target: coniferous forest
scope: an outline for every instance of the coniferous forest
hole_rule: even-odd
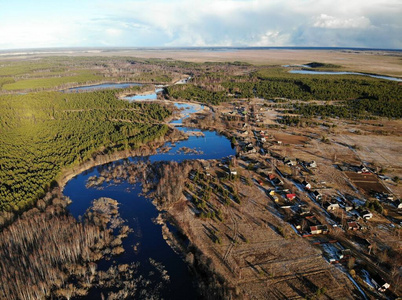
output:
[[[110,151],[133,149],[154,139],[164,136],[168,130],[167,126],[160,123],[171,113],[167,109],[156,104],[132,103],[116,99],[115,92],[110,90],[75,94],[54,92],[30,93],[23,95],[4,95],[0,97],[1,122],[0,126],[1,134],[0,139],[2,144],[0,182],[1,210],[19,210],[30,206],[41,197],[64,168],[81,163],[90,158],[96,152],[106,153]]]
[[[246,76],[229,76],[225,74],[208,74],[195,78],[192,85],[179,85],[171,86],[166,89],[167,94],[174,98],[186,99],[191,98],[205,103],[218,104],[236,98],[249,98],[258,97],[275,101],[283,99],[301,100],[306,102],[302,105],[294,105],[294,113],[299,113],[305,116],[328,116],[345,118],[352,117],[363,117],[370,115],[393,118],[402,118],[402,86],[396,82],[351,75],[306,75],[292,74],[281,72],[276,69],[263,69],[256,72],[252,72]],[[310,100],[331,101],[336,101],[335,105],[326,106],[309,104]]]

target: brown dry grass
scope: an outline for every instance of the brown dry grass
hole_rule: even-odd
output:
[[[172,50],[163,50],[131,51],[124,54],[137,57],[172,58],[186,61],[201,62],[210,61],[214,62],[219,61],[242,61],[260,65],[265,64],[270,65],[301,64],[316,61],[340,65],[347,70],[351,70],[384,74],[392,76],[402,76],[402,56],[399,52],[390,54],[382,51],[350,51],[328,50],[284,50],[239,50],[231,52],[204,51],[190,50],[186,51]]]
[[[304,144],[308,139],[307,137],[281,133],[276,133],[278,134],[274,134],[274,138],[279,141],[282,141],[282,143],[287,144]]]
[[[336,268],[325,261],[320,252],[307,241],[296,234],[288,223],[284,222],[272,202],[258,185],[254,183],[250,186],[243,183],[239,180],[234,184],[243,197],[240,205],[233,203],[230,207],[225,207],[213,197],[208,202],[215,207],[220,207],[224,213],[224,221],[196,218],[193,213],[193,205],[187,201],[179,203],[170,208],[169,212],[173,215],[191,242],[201,249],[203,253],[212,259],[213,267],[219,274],[223,275],[230,285],[253,299],[283,299],[302,298],[314,295],[317,289],[323,287],[327,289],[326,296],[334,298],[340,295],[347,300],[355,297],[355,290],[350,281]],[[211,231],[217,232],[221,238],[221,244],[214,243],[211,238]],[[254,173],[241,168],[241,175],[252,178]],[[219,167],[208,170],[213,177],[219,171]],[[265,182],[263,189],[272,188]],[[239,165],[245,165],[245,162],[239,161]],[[233,185],[229,181],[224,184]]]
[[[400,135],[402,124],[401,120],[392,120],[380,119],[371,122],[384,125],[381,127],[368,125],[367,121],[357,122],[348,122],[337,120],[330,120],[338,126],[335,128],[324,128],[319,126],[303,128],[290,127],[286,131],[290,130],[295,134],[301,134],[309,140],[302,146],[285,146],[275,145],[274,150],[279,153],[285,156],[297,158],[308,161],[317,160],[318,167],[315,177],[317,181],[325,181],[346,192],[353,194],[353,190],[346,184],[345,178],[346,176],[332,166],[338,163],[345,163],[355,165],[367,164],[379,170],[383,168],[386,175],[392,178],[395,176],[402,177],[402,157],[399,150],[402,149],[402,138]],[[402,185],[391,182],[382,182],[395,194],[398,199],[402,194]],[[276,129],[268,132],[276,136],[284,132],[280,129]],[[323,143],[321,140],[323,136],[329,138],[329,143]],[[383,132],[377,132],[377,130],[383,130]]]

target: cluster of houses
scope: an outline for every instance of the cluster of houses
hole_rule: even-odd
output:
[[[291,222],[292,224],[300,234],[301,236],[306,237],[314,235],[323,234],[328,234],[329,230],[327,225],[321,223],[317,218],[305,205],[300,205],[298,214],[294,216]]]
[[[265,154],[269,152],[267,145],[267,141],[272,143],[275,141],[273,136],[268,135],[268,133],[262,130],[258,130],[250,131],[249,126],[244,122],[243,128],[237,131],[237,137],[240,142],[241,148],[244,153],[256,153],[257,151],[256,145],[260,148],[259,152],[262,154]],[[254,144],[251,140],[253,136],[257,144]]]
[[[306,174],[314,175],[317,161],[305,161],[291,157],[283,156],[275,151],[275,147],[270,147],[276,143],[282,144],[264,130],[254,130],[248,125],[258,121],[258,113],[254,107],[247,108],[239,106],[224,114],[223,118],[229,121],[242,122],[243,126],[234,133],[240,149],[243,154],[268,153],[273,157],[264,156],[267,165],[253,155],[244,155],[243,160],[249,162],[260,176],[267,179],[273,187],[265,191],[277,208],[281,210],[291,225],[301,236],[306,237],[315,236],[329,233],[330,226],[339,227],[345,230],[355,231],[364,229],[367,221],[373,218],[373,214],[369,211],[362,208],[366,200],[345,196],[324,186],[316,185],[312,186]],[[343,171],[352,171],[362,175],[376,173],[373,169],[365,165],[355,166],[345,164],[337,166]],[[315,208],[310,210],[309,206],[303,200],[300,192],[303,188],[309,197],[326,212],[317,214]],[[390,286],[380,278],[372,278],[378,291],[384,291]],[[351,254],[349,249],[341,249],[338,256],[334,257],[338,262]],[[286,188],[289,179],[300,190],[295,193]],[[236,175],[236,170],[224,164],[223,170],[230,175]],[[390,195],[383,194],[375,196],[386,201],[390,201]],[[402,202],[393,201],[393,204],[402,209]],[[260,179],[256,179],[257,184],[265,185]],[[372,250],[369,242],[365,249]],[[387,177],[378,177],[383,180],[391,180]],[[298,181],[297,177],[306,179]],[[350,236],[357,236],[360,234],[354,234]],[[328,239],[322,237],[320,239]]]
[[[333,225],[348,230],[360,230],[366,228],[359,220],[368,220],[374,216],[370,211],[366,210],[357,209],[364,201],[353,202],[354,198],[349,199],[342,196],[324,196],[317,190],[312,188],[310,183],[305,180],[298,183],[317,204],[321,206],[327,213],[330,218],[338,223]],[[302,236],[307,236],[319,234],[324,234],[328,233],[328,229],[327,225],[319,223],[316,217],[309,211],[308,212],[303,209],[303,203],[297,198],[295,194],[289,193],[288,190],[281,189],[283,182],[280,176],[271,173],[266,176],[270,182],[276,189],[268,191],[268,195],[274,202],[278,208],[288,208],[300,206],[300,210],[293,218],[293,224]],[[308,162],[303,162],[287,158],[281,158],[286,167],[294,166],[298,163],[302,163],[307,168],[317,168],[316,161]],[[281,168],[277,167],[277,171],[281,171],[281,175],[288,175]]]
[[[298,202],[297,196],[293,193],[289,193],[289,191],[287,190],[282,190],[276,189],[278,190],[270,190],[268,193],[269,197],[273,200],[276,206],[280,208],[289,208],[293,205]]]
[[[270,139],[273,138],[269,136],[265,131],[261,130],[259,131],[254,131],[254,135],[258,143],[262,144],[266,142]]]
[[[276,142],[273,136],[262,130],[251,130],[246,121],[252,122],[255,116],[251,108],[249,113],[243,108],[237,108],[233,112],[227,114],[227,118],[244,122],[244,126],[236,133],[242,153],[249,154],[259,152],[263,154],[270,153],[270,157],[265,157],[268,163],[268,167],[263,163],[253,163],[258,174],[269,180],[273,188],[268,190],[267,194],[277,208],[282,209],[294,229],[303,237],[315,236],[329,233],[329,226],[338,227],[344,230],[354,231],[367,229],[367,220],[373,219],[373,213],[363,208],[365,201],[351,196],[345,196],[334,190],[331,192],[327,187],[318,185],[313,186],[304,175],[306,173],[314,175],[317,161],[304,161],[296,158],[283,156],[270,147]],[[287,177],[299,190],[304,189],[309,197],[325,211],[324,217],[316,214],[315,210],[310,210],[306,204],[294,193],[283,187]],[[338,167],[343,171],[352,171],[362,176],[375,173],[371,168],[364,165],[358,166],[343,165]],[[402,201],[393,201],[391,194],[382,193],[374,196],[381,201],[391,201],[398,209],[402,209]],[[378,291],[384,292],[390,285],[377,278],[375,285]],[[339,261],[346,256],[342,252],[340,256],[332,259]],[[298,173],[306,180],[296,180]],[[389,178],[378,176],[383,180],[389,180]],[[262,186],[261,180],[255,180]]]
[[[340,221],[345,216],[346,226],[347,224],[347,230],[358,230],[366,228],[364,225],[359,224],[358,220],[370,220],[373,216],[372,212],[365,210],[360,209],[356,210],[361,202],[353,202],[344,197],[342,199],[339,197],[332,197],[328,200],[323,200],[323,196],[319,192],[315,190],[310,192],[310,197],[314,199],[329,214],[333,220]],[[342,217],[339,217],[339,211]],[[338,226],[342,227],[342,224]]]
[[[287,189],[280,188],[283,186],[283,182],[277,175],[273,174],[269,174],[268,178],[272,185],[276,187],[274,188],[276,189],[268,191],[268,194],[278,208],[287,209],[295,209],[296,207],[297,213],[293,217],[291,222],[301,236],[305,237],[314,235],[323,234],[327,234],[329,230],[327,225],[321,223],[313,213],[309,210],[307,206],[302,203],[295,193],[292,193]],[[311,185],[306,182],[303,182],[303,186],[307,189],[311,188]]]
[[[257,142],[257,146],[261,147],[260,148],[260,152],[261,154],[265,154],[269,151],[263,147],[266,142],[271,139],[273,138],[269,136],[263,131],[253,131],[254,137],[255,138]],[[243,137],[242,139],[243,141],[242,146],[243,152],[248,153],[255,153],[258,151],[257,150],[252,142],[248,139],[249,133],[247,130],[242,130],[238,133]]]
[[[240,121],[244,122],[248,121],[248,117],[249,113],[247,111],[245,107],[235,107],[233,110],[226,113],[223,113],[222,115],[226,120],[231,121]]]

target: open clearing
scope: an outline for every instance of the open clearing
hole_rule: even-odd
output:
[[[276,140],[280,141],[285,144],[304,144],[308,139],[307,137],[287,134],[279,133],[278,133],[273,135]]]

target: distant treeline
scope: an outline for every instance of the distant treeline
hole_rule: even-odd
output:
[[[309,66],[311,68],[317,68],[324,69],[322,68],[329,69],[339,68],[342,66],[328,63],[315,62],[311,62],[306,64],[305,65],[305,66]]]
[[[346,118],[358,116],[362,117],[373,115],[394,118],[402,118],[402,86],[396,82],[367,78],[362,79],[355,76],[315,75],[305,75],[282,73],[275,71],[267,71],[263,70],[244,76],[235,76],[207,74],[193,79],[192,84],[171,86],[166,89],[166,94],[173,98],[192,99],[206,103],[217,104],[237,98],[251,98],[256,97],[275,100],[282,98],[307,101],[312,100],[338,101],[338,105],[294,105],[294,112],[307,116],[328,116]]]
[[[65,76],[57,76],[53,75],[54,77],[35,78],[25,79],[14,82],[14,80],[9,83],[5,83],[2,85],[2,89],[7,91],[22,90],[44,90],[57,87],[62,87],[68,84],[71,86],[74,84],[76,85],[90,83],[102,80],[103,76],[93,73],[89,71],[81,71],[76,74],[62,74]]]
[[[168,127],[160,122],[171,114],[167,109],[157,104],[131,103],[116,99],[115,95],[116,91],[106,91],[71,94],[52,92],[33,93],[24,95],[6,95],[0,96],[0,141],[1,146],[0,159],[0,211],[9,210],[19,210],[32,205],[37,199],[41,197],[60,173],[63,168],[78,164],[90,158],[96,152],[106,153],[113,151],[135,148],[143,144],[163,136],[167,133]]]
[[[354,100],[345,101],[337,105],[327,105],[305,104],[295,104],[292,112],[295,113],[300,114],[305,117],[315,117],[319,116],[324,117],[336,117],[349,119],[358,118],[371,118],[373,115],[378,116],[382,116],[390,118],[402,118],[402,101],[398,101],[370,99],[356,99]]]
[[[105,81],[122,82],[163,83],[169,83],[177,79],[181,78],[182,74],[179,68],[173,66],[172,61],[155,60],[155,64],[142,59],[138,59],[119,57],[44,57],[39,59],[29,59],[22,61],[0,61],[0,93],[5,94],[19,92],[53,90],[62,89],[79,85]]]

